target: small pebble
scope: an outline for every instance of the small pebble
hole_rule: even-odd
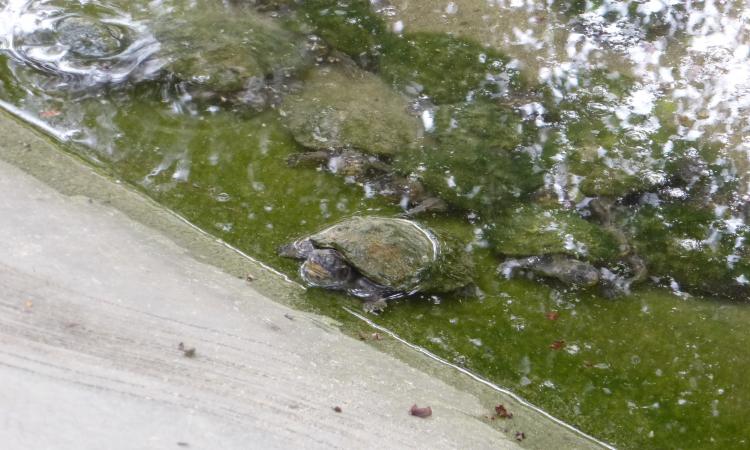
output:
[[[417,417],[424,418],[430,417],[432,414],[432,410],[430,406],[424,407],[418,407],[415,403],[411,408],[410,410],[410,414]]]
[[[182,341],[178,345],[178,349],[183,352],[183,355],[188,358],[192,358],[195,357],[196,353],[196,349],[194,347],[188,348],[187,348]]]

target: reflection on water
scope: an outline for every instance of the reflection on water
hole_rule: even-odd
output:
[[[748,362],[742,356],[749,337],[750,254],[747,241],[750,193],[747,110],[750,106],[748,14],[743,2],[442,0],[375,2],[343,0],[228,2],[213,1],[36,1],[0,0],[0,99],[79,145],[79,151],[225,240],[293,274],[296,264],[277,258],[275,247],[350,215],[410,215],[463,241],[477,268],[476,281],[484,293],[476,299],[457,294],[401,300],[376,320],[439,354],[511,388],[586,431],[624,447],[747,447]],[[352,299],[310,292],[310,303],[332,315]]]
[[[68,91],[88,88],[93,85],[122,83],[128,79],[146,78],[159,69],[158,64],[146,62],[159,49],[159,45],[145,25],[133,20],[131,16],[109,5],[101,3],[82,3],[47,0],[28,2],[9,1],[3,12],[0,30],[3,48],[17,60],[53,77],[40,82],[46,90],[60,89]]]

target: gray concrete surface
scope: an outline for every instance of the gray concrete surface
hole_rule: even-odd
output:
[[[175,215],[59,149],[58,145],[0,111],[0,404],[0,449],[158,448],[516,448],[515,431],[525,431],[524,448],[595,448],[597,443],[486,385],[421,355],[394,339],[364,343],[346,336],[330,319],[292,309],[287,305],[300,306],[301,288],[188,224]],[[490,421],[487,416],[495,403],[503,403],[514,411],[513,421]],[[414,402],[431,406],[436,413],[429,419],[412,418],[407,411]],[[196,356],[188,359],[177,347],[180,342],[196,349]],[[251,285],[240,278],[249,272],[256,277]]]

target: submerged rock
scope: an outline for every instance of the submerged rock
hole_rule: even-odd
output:
[[[471,284],[472,263],[466,254],[451,238],[439,237],[432,231],[415,222],[403,219],[376,217],[352,217],[310,236],[303,238],[279,249],[280,255],[305,260],[299,272],[309,285],[346,291],[367,301],[366,308],[383,309],[385,298],[396,298],[420,292],[449,292]]]
[[[556,209],[547,210],[535,205],[524,205],[496,218],[494,225],[485,231],[485,235],[494,251],[505,256],[535,256],[555,254],[569,256],[595,263],[613,263],[624,254],[619,242],[614,235],[605,229],[587,221],[574,212]]]
[[[305,67],[309,62],[304,38],[281,27],[270,19],[249,11],[239,11],[234,15],[231,10],[206,10],[202,9],[190,9],[179,17],[155,22],[155,33],[162,46],[161,56],[167,60],[165,69],[185,84],[189,93],[199,96],[224,95],[244,92],[244,101],[260,108],[265,104],[265,88],[268,80],[281,79]]]
[[[525,133],[535,134],[535,130],[526,129],[531,125],[523,123],[519,115],[509,108],[490,101],[478,101],[438,107],[434,117],[434,127],[428,135],[432,140],[419,150],[398,156],[396,163],[400,170],[414,172],[422,178],[426,188],[457,208],[473,210],[488,215],[507,208],[509,204],[522,199],[542,185],[544,173],[536,168],[531,155],[522,147],[528,137]]]
[[[748,245],[750,230],[740,217],[717,217],[714,208],[700,207],[690,203],[677,201],[659,206],[645,205],[629,220],[629,228],[635,248],[644,259],[652,276],[660,277],[667,286],[689,292],[720,296],[743,301],[750,299],[750,249]]]
[[[337,65],[315,68],[305,80],[303,91],[290,95],[284,101],[282,107],[283,120],[297,142],[310,149],[356,149],[366,153],[378,155],[393,155],[415,147],[421,136],[422,130],[418,119],[409,114],[407,100],[374,75],[352,66]]]
[[[372,11],[369,0],[306,0],[300,6],[300,12],[313,27],[315,33],[321,37],[330,46],[358,60],[375,52],[377,48],[382,42],[387,32],[384,20]]]
[[[475,42],[437,33],[412,33],[401,36],[391,34],[384,40],[379,65],[380,72],[383,77],[403,90],[426,94],[436,103],[453,103],[465,101],[470,92],[502,95],[513,89],[521,87],[521,79],[516,71],[508,67],[508,58],[494,50],[485,48]]]

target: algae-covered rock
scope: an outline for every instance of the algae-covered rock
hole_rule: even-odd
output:
[[[303,146],[313,149],[357,149],[368,153],[380,155],[393,155],[415,146],[422,132],[419,120],[407,112],[408,105],[407,100],[374,75],[351,66],[337,65],[314,69],[305,80],[303,91],[286,97],[282,106],[283,119],[296,140]]]
[[[485,231],[486,236],[495,252],[507,256],[522,256],[555,254],[566,255],[593,262],[611,262],[617,260],[622,254],[618,240],[607,230],[587,221],[574,212],[556,209],[543,209],[535,205],[525,205],[509,211],[495,220],[493,226]]]
[[[418,91],[430,96],[435,103],[452,103],[464,101],[471,91],[478,91],[496,94],[502,94],[521,85],[520,77],[516,71],[508,67],[508,58],[494,50],[485,48],[472,41],[436,33],[407,33],[402,36],[391,35],[384,41],[380,61],[380,71],[383,77],[400,88]]]
[[[630,194],[647,191],[666,182],[662,161],[658,156],[659,151],[669,139],[669,135],[658,135],[651,130],[656,128],[650,121],[655,119],[649,115],[637,114],[633,111],[620,111],[633,89],[634,81],[629,77],[620,75],[611,79],[604,76],[598,71],[591,71],[579,76],[580,88],[558,103],[546,102],[548,120],[556,123],[563,138],[560,143],[564,150],[567,172],[576,178],[575,183],[583,196],[621,198]],[[626,119],[621,118],[622,113],[626,115]]]
[[[320,36],[332,47],[355,58],[361,55],[372,52],[381,42],[387,30],[384,20],[372,11],[369,0],[306,0],[301,5],[301,12],[306,20],[314,27],[314,32]]]
[[[308,62],[304,38],[282,28],[272,20],[250,11],[243,11],[233,14],[231,10],[215,10],[197,8],[185,12],[174,18],[155,22],[155,34],[162,47],[161,54],[167,61],[165,69],[192,88],[222,93],[241,91],[249,87],[254,89],[263,84],[268,76],[288,74],[305,66]]]
[[[404,155],[395,162],[401,170],[414,171],[420,175],[429,190],[447,202],[462,209],[471,209],[487,214],[504,208],[510,203],[523,198],[543,184],[542,170],[537,170],[529,153],[523,146],[528,136],[534,136],[536,131],[521,121],[520,116],[511,109],[488,101],[479,101],[439,107],[435,113],[434,126],[429,135],[434,140],[419,150]]]
[[[750,230],[743,222],[735,218],[718,219],[712,208],[698,207],[687,202],[677,202],[656,207],[649,205],[642,207],[629,223],[635,249],[644,259],[652,276],[671,278],[685,291],[726,297],[745,301],[750,299],[750,249],[748,245]]]

